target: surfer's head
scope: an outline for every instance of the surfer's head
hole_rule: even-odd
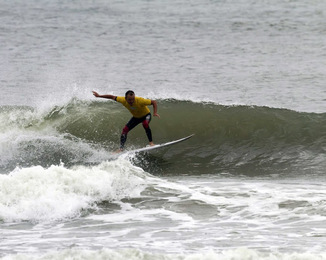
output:
[[[128,90],[125,94],[125,98],[127,102],[130,106],[132,106],[135,100],[135,95],[134,91],[130,90]]]

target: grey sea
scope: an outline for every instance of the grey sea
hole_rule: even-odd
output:
[[[0,259],[271,259],[326,259],[326,1],[322,0],[146,0],[80,0],[72,1],[50,0],[0,0]],[[122,96],[131,88],[137,95],[157,101],[160,118],[153,118],[150,124],[155,143],[163,143],[194,134],[189,140],[166,148],[118,157],[112,155],[118,147],[121,130],[131,116],[125,108],[114,101],[95,98],[91,91]],[[139,125],[128,134],[127,150],[147,146],[145,131]]]

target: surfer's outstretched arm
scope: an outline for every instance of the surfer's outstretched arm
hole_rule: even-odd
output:
[[[96,92],[97,91],[92,91],[94,96],[97,97],[101,98],[105,98],[109,99],[116,100],[116,96],[112,95],[101,95]]]

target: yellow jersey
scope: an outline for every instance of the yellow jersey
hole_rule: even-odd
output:
[[[147,115],[150,111],[148,107],[146,106],[151,105],[151,100],[140,97],[135,97],[135,101],[131,107],[127,101],[126,101],[125,97],[119,96],[117,96],[116,101],[120,103],[128,109],[135,118],[141,118]]]

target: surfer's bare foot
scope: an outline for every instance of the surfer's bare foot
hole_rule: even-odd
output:
[[[117,154],[122,152],[124,150],[120,148],[120,149],[117,150],[113,153]]]
[[[152,142],[149,143],[150,146],[154,146],[155,144]]]

